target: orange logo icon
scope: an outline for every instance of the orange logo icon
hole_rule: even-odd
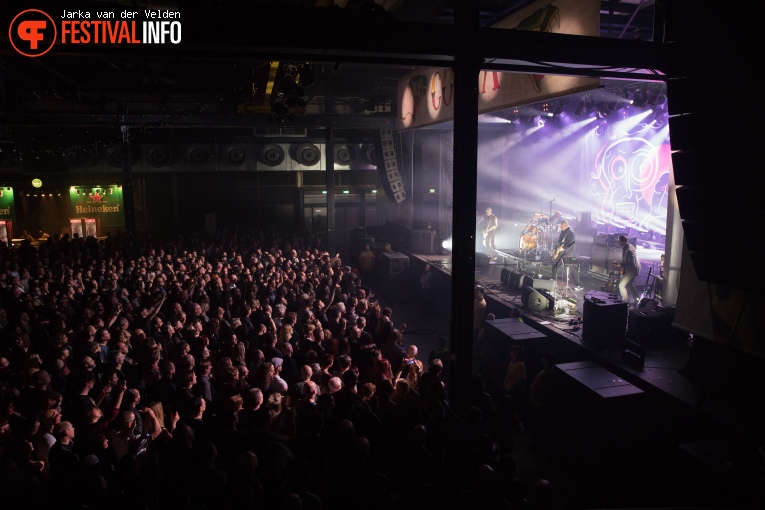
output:
[[[38,57],[45,54],[52,48],[55,43],[57,35],[57,29],[54,20],[46,13],[42,11],[34,9],[28,9],[18,14],[11,23],[9,30],[9,39],[12,45],[17,52],[25,56],[32,57]]]

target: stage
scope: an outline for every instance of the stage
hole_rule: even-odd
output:
[[[688,335],[676,332],[664,332],[655,340],[642,336],[639,343],[627,337],[627,328],[621,338],[614,340],[608,348],[599,348],[582,341],[585,296],[604,291],[610,277],[585,269],[580,272],[580,289],[572,282],[565,286],[565,269],[556,281],[551,281],[552,266],[550,260],[530,261],[509,250],[499,249],[497,253],[497,262],[475,265],[475,283],[484,288],[488,309],[498,319],[506,318],[517,312],[525,323],[546,335],[552,342],[551,346],[563,355],[560,362],[591,360],[624,378],[647,392],[658,392],[692,406],[696,405],[703,393],[679,372],[688,362],[691,344]],[[407,253],[411,258],[410,266],[414,275],[420,274],[421,268],[427,263],[436,271],[438,290],[437,294],[443,299],[451,295],[450,283],[452,268],[451,254],[427,254]],[[553,309],[535,309],[524,304],[524,289],[503,281],[503,271],[507,277],[515,273],[525,277],[524,282],[555,289],[545,293],[555,297]],[[638,291],[643,293],[648,272],[658,271],[659,263],[658,257],[647,256],[641,262],[641,275],[635,280]],[[642,356],[642,367],[623,355],[628,347]],[[640,313],[649,314],[655,303],[649,301],[645,309],[637,309],[627,315],[635,321]],[[499,352],[498,357],[505,358],[508,352]],[[479,368],[476,360],[474,367]],[[449,305],[442,301],[444,307]]]

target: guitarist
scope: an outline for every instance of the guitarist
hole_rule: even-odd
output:
[[[628,238],[624,235],[619,235],[618,239],[618,243],[622,248],[622,260],[620,264],[623,274],[618,286],[622,301],[629,303],[629,297],[632,296],[633,300],[632,306],[637,307],[639,303],[640,296],[634,284],[634,280],[639,274],[641,269],[639,260],[636,254],[636,247],[628,243]]]
[[[575,256],[574,248],[575,240],[575,234],[566,220],[560,222],[560,232],[553,256],[553,261],[552,276],[553,280],[557,280],[557,275],[558,267],[567,260]],[[572,268],[575,285],[577,290],[581,289],[579,279],[579,271],[576,267]]]
[[[493,215],[491,207],[487,207],[485,211],[485,215],[482,219],[483,223],[483,245],[486,250],[486,255],[488,255],[492,261],[496,261],[495,244],[495,236],[498,225],[498,221],[497,216]]]

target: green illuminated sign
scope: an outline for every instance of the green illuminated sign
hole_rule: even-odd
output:
[[[93,218],[100,219],[101,227],[125,227],[122,186],[111,185],[113,186],[79,187],[70,187],[71,217],[76,218]]]
[[[12,188],[8,187],[0,187],[0,220],[9,221],[15,221],[15,216],[14,193]]]

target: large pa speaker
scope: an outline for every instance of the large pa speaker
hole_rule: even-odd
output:
[[[554,298],[545,291],[535,289],[529,286],[522,287],[522,303],[530,310],[539,312],[547,310],[552,310],[554,306]]]
[[[408,274],[409,261],[409,257],[406,255],[399,252],[384,252],[381,257],[382,267],[385,274],[399,276]]]
[[[582,341],[591,346],[600,349],[614,348],[621,347],[624,342],[627,326],[628,304],[621,301],[620,295],[599,291],[588,291],[585,295],[583,307],[583,320]]]
[[[406,192],[404,186],[403,177],[398,167],[398,160],[393,130],[389,129],[380,129],[380,146],[381,150],[377,153],[379,161],[377,165],[379,177],[388,198],[392,201],[400,203],[406,200]]]

